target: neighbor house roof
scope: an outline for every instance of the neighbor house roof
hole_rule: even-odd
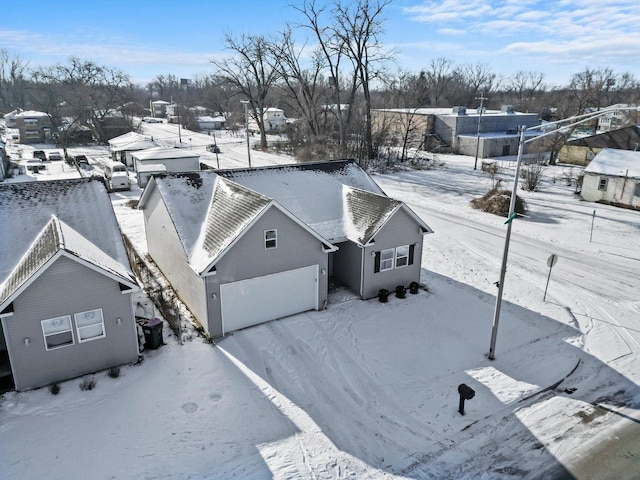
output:
[[[632,151],[606,148],[598,152],[585,169],[585,173],[602,174],[604,175],[636,178],[640,178],[640,151]]]
[[[78,261],[132,288],[137,288],[137,282],[130,268],[116,261],[72,228],[54,216],[37,236],[18,264],[0,286],[0,312],[54,261],[62,256]]]
[[[167,147],[156,147],[138,151],[131,154],[133,158],[141,161],[150,160],[170,159],[187,158],[199,158],[199,155],[189,150]]]
[[[5,183],[0,184],[0,244],[0,284],[4,281],[15,268],[44,228],[51,220],[55,216],[96,247],[120,264],[129,267],[128,259],[112,205],[104,184],[101,180],[92,178],[48,181]]]
[[[631,126],[579,138],[568,141],[566,145],[571,146],[575,146],[597,148],[607,148],[627,150],[633,150],[637,148],[640,142],[640,126],[634,125]]]
[[[130,132],[111,139],[108,143],[112,152],[125,151],[132,151],[143,150],[153,148],[159,145],[150,138],[150,137],[139,134],[135,132]]]

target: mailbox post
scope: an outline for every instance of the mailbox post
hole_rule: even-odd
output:
[[[464,415],[464,404],[465,400],[471,400],[475,395],[475,391],[470,387],[465,384],[460,384],[458,387],[458,391],[460,395],[459,408],[458,412],[462,415]]]

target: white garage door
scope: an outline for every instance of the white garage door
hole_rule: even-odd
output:
[[[318,265],[312,266],[221,285],[220,290],[222,313],[223,334],[242,328],[262,323],[267,321],[305,311],[318,308]]]

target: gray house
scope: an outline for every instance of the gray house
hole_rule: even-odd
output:
[[[423,235],[433,231],[403,203],[386,196],[369,175],[353,161],[332,162],[233,170],[207,171],[153,176],[138,203],[144,213],[146,233],[149,252],[187,306],[211,336],[217,337],[238,329],[308,310],[325,308],[328,300],[329,278],[345,285],[365,299],[376,296],[381,288],[390,289],[420,280]]]
[[[125,249],[108,194],[100,180],[82,179],[0,184],[0,242],[4,247],[0,252],[0,369],[3,388],[26,390],[138,360],[137,334],[131,296],[139,287],[129,265]]]

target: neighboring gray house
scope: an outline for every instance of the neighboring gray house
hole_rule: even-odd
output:
[[[38,387],[123,364],[137,361],[139,345],[131,295],[140,289],[129,265],[125,248],[106,188],[100,180],[86,179],[0,184],[0,244],[4,245],[0,252],[0,367],[2,388],[24,390]]]
[[[212,337],[221,336],[238,329],[307,310],[325,308],[328,298],[329,277],[345,285],[365,299],[376,296],[381,288],[390,289],[420,280],[423,235],[432,230],[403,203],[387,197],[366,172],[353,161],[336,162],[218,171],[208,171],[153,176],[140,199],[139,208],[143,209],[149,253],[194,315]]]
[[[598,153],[584,170],[584,174],[581,191],[582,199],[589,201],[607,203],[640,209],[640,151],[633,151],[604,148]]]

